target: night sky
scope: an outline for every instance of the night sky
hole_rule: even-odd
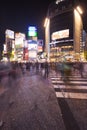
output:
[[[15,0],[9,1],[9,0],[7,1],[1,1],[0,4],[0,43],[4,42],[5,40],[5,30],[8,29],[12,30],[12,31],[24,33],[27,35],[28,27],[28,26],[33,25],[35,25],[37,27],[38,33],[38,38],[43,39],[44,37],[44,22],[47,12],[48,7],[51,2],[56,1],[54,0],[41,0],[41,3],[40,0],[23,0],[25,1],[21,0],[22,1],[17,0],[13,1]]]
[[[47,13],[48,7],[51,2],[55,2],[55,0],[41,0],[41,3],[40,0],[10,0],[6,1],[2,0],[0,2],[0,44],[2,44],[5,40],[5,30],[8,29],[12,30],[12,31],[24,33],[27,35],[28,27],[28,26],[33,25],[35,25],[37,27],[38,33],[38,38],[43,39],[44,37],[44,21]],[[87,0],[80,0],[80,1],[84,1],[84,2],[86,1],[86,4],[85,4],[87,7]]]

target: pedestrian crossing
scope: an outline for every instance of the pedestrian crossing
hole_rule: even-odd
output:
[[[69,77],[69,80],[64,81],[62,77],[58,75],[54,72],[50,74],[51,81],[53,85],[55,92],[57,98],[63,98],[78,99],[87,99],[87,79],[85,78],[81,78],[81,76],[73,76]]]

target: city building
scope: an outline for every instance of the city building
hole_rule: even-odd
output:
[[[82,19],[83,11],[80,3],[79,0],[75,1],[76,0],[56,0],[56,1],[51,3],[48,8],[47,14],[47,18],[46,18],[44,26],[45,26],[45,50],[47,54],[48,58],[49,61],[50,59],[50,62],[55,62],[64,60],[69,61],[81,61],[85,60],[84,57],[84,48],[85,44],[83,40],[83,38],[86,34],[83,27],[83,21]]]

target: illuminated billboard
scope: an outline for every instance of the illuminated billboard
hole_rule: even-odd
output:
[[[37,57],[37,52],[35,51],[29,51],[29,59],[32,59]]]
[[[15,43],[16,55],[18,59],[19,60],[23,60],[23,50],[25,42],[25,34],[21,33],[15,33]]]
[[[59,42],[60,41],[64,39],[66,40],[70,40],[73,39],[73,11],[71,10],[72,11],[62,13],[57,15],[51,19],[50,24],[50,32],[51,40],[57,40],[57,38]]]
[[[24,48],[23,51],[23,60],[28,60],[29,56],[28,58],[28,48]]]
[[[42,52],[43,50],[43,41],[44,40],[40,39],[38,41],[38,52]]]
[[[16,48],[23,48],[24,46],[25,34],[21,33],[16,33],[15,36],[15,44]]]
[[[6,38],[14,39],[14,31],[7,29],[5,32]]]
[[[28,50],[36,50],[37,52],[37,41],[33,40],[28,40]]]
[[[28,36],[33,36],[37,37],[37,28],[34,26],[29,26],[28,31]]]
[[[54,40],[66,38],[70,37],[69,36],[69,29],[64,29],[66,30],[57,31],[52,33],[52,35],[51,39]]]

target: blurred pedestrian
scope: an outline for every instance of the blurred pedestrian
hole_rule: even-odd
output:
[[[79,68],[80,74],[82,78],[84,77],[83,74],[83,69],[84,63],[80,62],[79,65],[80,63]]]
[[[45,74],[45,78],[48,78],[49,70],[49,65],[47,61],[47,59],[45,63],[44,62]]]
[[[35,64],[36,68],[36,73],[40,72],[39,71],[39,64],[37,60]]]
[[[26,70],[26,64],[24,62],[22,65],[22,73],[25,74]]]

